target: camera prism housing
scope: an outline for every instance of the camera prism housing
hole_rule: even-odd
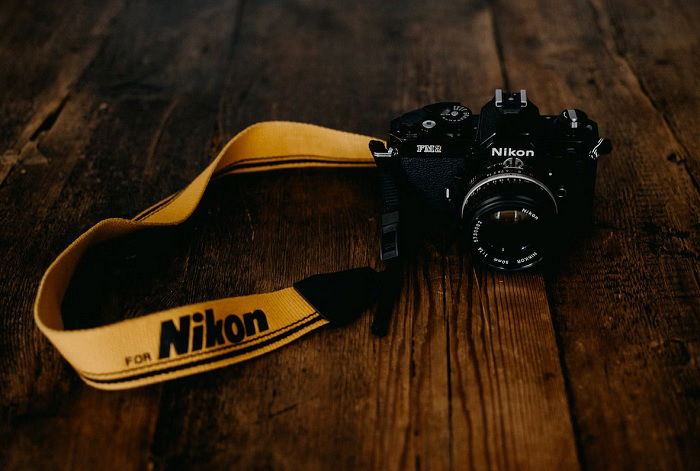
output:
[[[406,205],[408,193],[416,195],[434,210],[451,214],[457,219],[471,244],[475,258],[496,269],[511,271],[529,268],[540,262],[552,251],[554,234],[561,235],[590,224],[598,157],[611,151],[611,141],[599,137],[597,124],[579,109],[567,109],[556,115],[540,115],[538,109],[527,97],[526,90],[510,93],[499,89],[477,115],[464,105],[454,102],[435,103],[392,119],[388,147],[382,141],[371,141],[370,148],[379,170],[383,203],[381,254],[384,261],[400,256],[399,215],[414,208]]]

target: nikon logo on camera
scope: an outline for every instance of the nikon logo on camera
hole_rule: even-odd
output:
[[[534,157],[534,150],[528,150],[516,149],[505,147],[497,148],[495,147],[491,149],[491,156],[504,157]]]
[[[440,145],[417,145],[417,152],[422,153],[441,153],[442,151],[442,146]]]
[[[263,332],[269,329],[268,321],[265,313],[261,309],[241,315],[231,314],[221,319],[215,320],[213,309],[207,309],[204,314],[196,313],[179,317],[178,327],[173,319],[161,323],[159,359],[169,358],[173,347],[177,355],[183,354],[228,343],[234,344],[240,342],[245,338],[253,336],[259,332]]]

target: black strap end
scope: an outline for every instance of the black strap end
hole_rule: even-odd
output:
[[[354,321],[367,309],[373,304],[379,293],[380,287],[379,274],[369,267],[364,267],[333,273],[315,275],[295,283],[294,287],[316,310],[334,326],[340,326],[348,324]]]
[[[402,267],[400,262],[396,259],[387,263],[387,269],[377,274],[380,282],[380,293],[376,309],[371,328],[372,334],[378,337],[383,337],[388,334],[389,326],[396,301],[398,299],[402,283]]]

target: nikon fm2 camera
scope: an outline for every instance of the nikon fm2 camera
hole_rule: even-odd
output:
[[[574,228],[590,223],[598,156],[611,152],[611,141],[599,137],[597,126],[581,109],[567,109],[556,115],[540,115],[537,107],[528,99],[525,90],[510,94],[499,89],[477,116],[460,103],[448,102],[432,104],[402,115],[391,122],[388,149],[382,141],[371,141],[370,148],[378,167],[383,201],[381,255],[383,260],[395,259],[400,253],[399,214],[408,208],[401,206],[408,194],[416,195],[432,209],[453,215],[460,222],[477,259],[496,269],[514,271],[529,268],[542,261],[553,245],[553,234],[565,234]]]

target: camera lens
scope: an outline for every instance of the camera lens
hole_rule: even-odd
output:
[[[527,268],[541,261],[549,244],[550,225],[557,212],[556,200],[547,187],[535,179],[524,174],[500,174],[487,177],[478,182],[468,191],[463,204],[462,213],[476,256],[489,265],[498,269],[512,271]]]

